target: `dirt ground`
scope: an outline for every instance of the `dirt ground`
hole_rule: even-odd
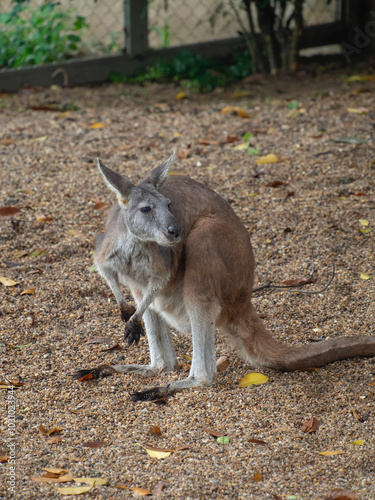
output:
[[[190,336],[172,333],[180,364],[179,374],[163,374],[146,380],[130,375],[118,375],[97,381],[73,381],[74,370],[104,363],[148,363],[147,340],[129,348],[123,341],[123,326],[111,291],[92,267],[92,248],[114,197],[102,181],[95,164],[98,155],[109,166],[137,181],[176,150],[179,156],[172,169],[174,175],[186,174],[214,189],[228,201],[250,231],[257,262],[255,286],[310,276],[312,250],[315,256],[315,282],[298,290],[320,292],[313,295],[264,288],[254,294],[254,304],[272,334],[290,344],[354,334],[374,335],[375,304],[374,215],[375,142],[375,82],[369,81],[346,82],[347,75],[323,72],[314,77],[301,74],[295,79],[279,78],[241,85],[208,95],[188,94],[186,99],[175,99],[181,89],[172,85],[136,87],[123,84],[69,89],[25,89],[16,95],[0,95],[0,207],[15,207],[20,210],[12,216],[0,216],[1,242],[0,276],[17,281],[15,286],[0,285],[1,384],[21,379],[21,386],[14,390],[16,405],[15,432],[13,436],[10,390],[1,389],[1,471],[0,498],[38,499],[63,497],[54,487],[74,486],[73,482],[42,483],[43,468],[65,469],[75,477],[106,478],[107,485],[95,485],[82,498],[105,499],[131,498],[143,491],[120,488],[143,488],[155,496],[164,481],[159,499],[290,499],[317,500],[336,488],[351,490],[362,500],[374,499],[375,440],[375,359],[367,358],[340,361],[312,371],[284,373],[262,370],[270,379],[265,384],[239,388],[240,379],[253,371],[218,332],[217,357],[227,355],[231,365],[218,375],[218,385],[180,393],[163,405],[146,402],[131,403],[129,393],[187,376],[192,349]],[[175,451],[163,459],[150,457],[144,449],[147,445]],[[313,416],[321,422],[318,431],[305,434],[300,428]],[[255,154],[237,148],[248,131]],[[220,444],[204,427],[231,437],[228,444]],[[278,155],[279,163],[256,164],[266,154]],[[249,116],[220,112],[227,106],[238,107]],[[111,337],[105,344],[88,344],[87,340],[100,336]],[[15,461],[15,486],[7,482]],[[47,437],[39,428],[40,424],[48,430],[61,429]],[[336,269],[332,284],[323,291],[331,276],[333,263]],[[150,434],[150,427],[160,427],[161,437]],[[330,457],[318,454],[327,451],[339,452]],[[97,440],[97,448],[83,446]],[[233,95],[238,87],[248,92]]]

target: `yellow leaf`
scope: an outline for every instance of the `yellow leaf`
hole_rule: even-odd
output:
[[[317,452],[317,453],[323,456],[332,456],[340,454],[342,454],[345,452],[342,450],[333,450],[335,451],[331,451]]]
[[[64,495],[76,495],[80,494],[85,493],[94,487],[91,484],[90,486],[78,487],[66,487],[68,488],[60,487],[54,487],[55,490]]]
[[[371,279],[370,275],[369,275],[366,273],[361,273],[360,276],[361,279],[365,280],[369,280]]]
[[[162,459],[163,459],[169,456],[173,451],[174,450],[165,450],[149,446],[144,446],[138,443],[138,445],[142,447],[147,453],[147,454],[153,458]]]
[[[359,219],[359,223],[363,226],[367,226],[369,225],[369,221],[365,219]]]
[[[244,387],[266,383],[269,379],[268,377],[262,374],[258,373],[249,373],[242,378],[239,384],[239,387]]]
[[[28,294],[29,295],[33,295],[35,293],[36,287],[32,287],[27,289],[26,289],[21,292],[20,294],[21,296],[24,295]]]
[[[348,83],[355,82],[360,81],[358,82],[366,81],[370,81],[375,79],[375,77],[371,75],[352,75],[345,80],[347,84]]]
[[[0,283],[4,284],[3,285],[8,287],[17,285],[19,283],[9,278],[0,276]]]
[[[365,229],[360,229],[360,232],[364,234],[367,234],[373,231],[372,230],[371,228],[363,228]]]
[[[365,442],[361,439],[354,441],[353,444],[358,446],[362,446],[364,443]]]
[[[68,111],[64,112],[60,112],[59,115],[61,117],[68,117],[72,114]]]
[[[136,495],[141,496],[143,496],[152,495],[151,491],[148,490],[143,488],[137,487],[130,487],[129,489],[133,491]]]
[[[258,194],[259,196],[259,192],[255,192],[251,193],[248,193],[248,196],[253,197],[257,196]]]
[[[80,483],[85,483],[93,485],[103,485],[107,484],[108,480],[104,478],[98,478],[84,477],[81,477],[77,478],[73,478],[74,481]]]
[[[106,124],[105,123],[97,122],[98,123],[94,123],[89,126],[89,128],[97,129],[98,128],[102,128],[106,127]]]
[[[234,147],[233,149],[238,150],[247,150],[249,148],[249,144],[247,143],[243,143],[241,144],[240,144]]]
[[[239,107],[233,106],[229,106],[222,108],[220,112],[222,114],[228,114],[230,113],[235,114],[240,117],[243,118],[249,118],[250,116],[250,114],[248,113],[243,109]]]
[[[43,476],[39,477],[31,477],[32,480],[37,482],[50,483],[59,483],[68,482],[72,480],[74,475],[70,472],[66,473],[68,474],[57,476],[59,477],[47,477]]]
[[[359,108],[347,108],[347,111],[351,113],[358,114],[367,114],[369,110],[367,108],[361,107]]]
[[[49,136],[42,136],[31,140],[31,142],[35,142],[37,141],[41,142],[45,141],[48,137]]]
[[[181,91],[183,92],[179,92],[176,96],[176,100],[181,100],[187,97],[185,92]]]
[[[280,161],[278,157],[274,154],[268,154],[268,155],[261,157],[260,156],[256,162],[257,165],[261,164],[276,163]]]

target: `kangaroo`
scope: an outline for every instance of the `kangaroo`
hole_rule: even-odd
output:
[[[99,273],[104,277],[115,296],[122,318],[126,322],[125,337],[129,345],[138,342],[143,332],[141,321],[144,321],[150,353],[150,364],[144,366],[132,365],[103,365],[95,369],[78,371],[74,378],[97,378],[117,372],[137,374],[148,378],[163,371],[170,372],[177,370],[178,362],[168,326],[192,335],[193,353],[189,376],[185,379],[134,394],[132,400],[149,400],[162,398],[188,388],[213,384],[216,378],[217,367],[216,363],[214,333],[216,328],[220,329],[236,347],[245,360],[254,366],[284,370],[298,370],[322,365],[345,358],[375,355],[375,337],[358,336],[334,338],[307,345],[290,346],[277,341],[266,329],[251,303],[255,261],[248,231],[227,202],[210,188],[187,177],[169,175],[169,170],[175,154],[156,168],[136,186],[123,176],[109,169],[98,158],[98,167],[107,185],[117,196],[117,203],[111,208],[104,233],[97,238],[94,258]],[[137,305],[136,310],[125,301],[120,288],[121,284],[129,288]]]

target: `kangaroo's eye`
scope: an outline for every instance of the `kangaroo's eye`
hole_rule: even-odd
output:
[[[143,213],[147,213],[151,211],[151,208],[147,206],[145,207],[143,207],[139,210]]]

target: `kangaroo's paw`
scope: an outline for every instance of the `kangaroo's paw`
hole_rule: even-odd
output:
[[[138,344],[141,335],[144,335],[144,331],[141,324],[140,323],[134,324],[130,322],[126,324],[125,331],[124,339],[127,340],[129,346],[133,343]]]
[[[129,304],[126,304],[126,308],[125,306],[121,308],[121,317],[122,321],[127,322],[135,312],[136,310],[134,307]]]
[[[108,365],[101,365],[95,368],[83,370],[77,370],[73,377],[76,380],[82,381],[87,380],[94,379],[94,380],[106,377],[112,375],[117,370]]]

